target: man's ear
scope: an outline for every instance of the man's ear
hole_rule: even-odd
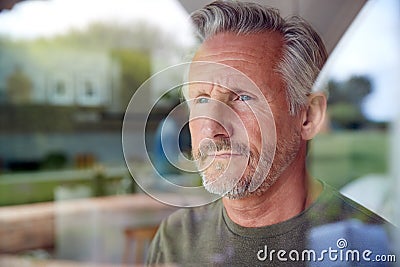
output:
[[[301,135],[304,140],[309,140],[313,138],[320,130],[324,122],[326,110],[327,102],[325,94],[320,92],[316,92],[318,93],[313,93],[309,95],[308,100],[308,104],[302,115],[302,122]]]

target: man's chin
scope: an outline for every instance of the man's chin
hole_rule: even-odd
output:
[[[221,186],[217,186],[212,184],[205,184],[204,186],[207,191],[213,194],[214,194],[230,199],[242,199],[252,195],[253,193],[254,192],[249,192],[248,187],[248,185],[244,185],[238,186],[240,185],[236,185],[232,188],[229,188]]]
[[[272,179],[268,177],[263,181],[259,187],[254,190],[250,191],[250,182],[240,181],[233,187],[227,188],[228,187],[217,186],[214,184],[204,184],[205,189],[209,192],[231,200],[236,200],[243,199],[254,196],[260,196],[267,192],[270,187],[275,183],[276,179]]]

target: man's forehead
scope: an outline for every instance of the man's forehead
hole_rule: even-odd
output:
[[[263,94],[261,89],[257,85],[249,76],[230,66],[212,62],[193,62],[191,74],[189,76],[189,94],[211,94],[211,92],[223,94],[233,94],[238,95],[242,93],[249,93],[255,96],[262,96]]]
[[[281,34],[277,32],[265,32],[245,34],[240,34],[229,32],[219,33],[204,41],[199,48],[194,56],[193,61],[204,60],[205,58],[214,59],[235,59],[243,57],[257,57],[270,54],[274,55],[279,54],[283,46],[283,39]]]
[[[210,61],[197,61],[191,63],[190,67],[189,76],[189,82],[203,82],[207,83],[211,85],[221,85],[229,88],[232,87],[249,87],[253,82],[248,76],[240,70],[236,68],[229,65],[214,62]]]
[[[190,64],[189,80],[206,80],[212,82],[225,81],[240,78],[243,74],[239,69],[227,64],[211,61],[195,61]]]
[[[234,33],[224,33],[218,34],[204,42],[197,51],[190,66],[189,75],[189,81],[193,82],[200,81],[205,81],[211,84],[218,84],[228,88],[237,89],[244,89],[254,91],[255,83],[262,84],[268,87],[268,77],[272,75],[276,62],[280,57],[280,52],[282,45],[280,33],[274,33],[266,32],[262,33],[243,35],[238,35]]]
[[[192,63],[202,61],[220,63],[232,67],[249,76],[265,74],[274,70],[277,63],[281,57],[282,44],[282,39],[280,34],[275,32],[265,32],[263,33],[245,34],[227,33],[219,33],[204,42],[199,48],[193,58]],[[192,77],[196,75],[201,75],[210,71],[207,65],[192,64],[189,73]],[[220,75],[232,75],[232,71],[227,68],[218,68],[214,65],[211,70],[215,76]]]

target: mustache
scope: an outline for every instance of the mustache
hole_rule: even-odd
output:
[[[192,151],[193,158],[196,160],[204,161],[210,154],[214,154],[218,152],[224,151],[225,152],[229,152],[233,154],[238,154],[246,157],[250,157],[250,149],[248,145],[242,143],[236,142],[232,142],[228,139],[222,139],[220,140],[208,140],[201,142],[201,143],[198,149]]]

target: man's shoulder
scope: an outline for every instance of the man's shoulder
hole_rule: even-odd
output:
[[[325,215],[323,219],[326,220],[324,223],[347,220],[348,219],[356,219],[364,223],[379,224],[387,223],[387,221],[377,214],[358,203],[340,193],[339,191],[328,185],[324,183],[324,190],[321,196],[318,200],[315,206],[314,211],[315,214],[323,214]]]
[[[148,260],[148,264],[160,264],[173,262],[191,262],[196,258],[193,254],[192,249],[196,248],[202,250],[197,253],[207,251],[205,247],[209,245],[208,239],[210,238],[210,229],[215,229],[221,221],[222,215],[222,201],[220,200],[203,206],[191,208],[183,208],[176,211],[163,220],[153,240],[149,250]]]

